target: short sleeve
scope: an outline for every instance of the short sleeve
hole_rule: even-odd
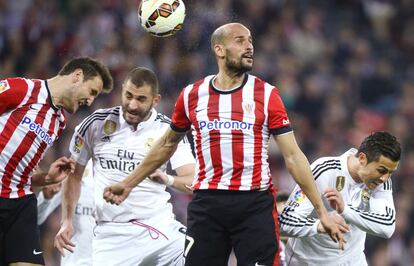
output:
[[[17,108],[21,103],[25,97],[28,91],[28,84],[24,79],[20,78],[12,78],[0,80],[0,115],[10,110]]]
[[[275,135],[278,135],[292,131],[291,125],[284,105],[280,96],[277,88],[273,88],[271,92],[269,99],[268,108],[268,123],[270,132]]]
[[[92,156],[92,152],[91,147],[93,146],[91,142],[92,142],[92,138],[89,135],[91,134],[89,129],[92,127],[90,127],[85,131],[80,132],[83,127],[84,129],[84,124],[88,121],[87,117],[81,124],[76,127],[73,135],[72,136],[69,148],[71,154],[73,159],[78,163],[82,165],[86,165],[88,161],[91,157]]]
[[[175,106],[172,116],[172,121],[170,126],[174,131],[181,132],[185,132],[189,130],[191,126],[191,123],[185,111],[184,96],[184,90],[183,89],[177,100]]]

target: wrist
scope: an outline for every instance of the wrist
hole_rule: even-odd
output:
[[[167,178],[166,186],[173,186],[174,182],[174,177],[168,174],[167,175],[166,174]]]

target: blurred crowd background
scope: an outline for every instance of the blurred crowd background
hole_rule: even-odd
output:
[[[414,266],[414,184],[414,1],[408,0],[241,0],[186,0],[187,14],[183,29],[175,36],[166,38],[151,37],[139,27],[137,15],[138,0],[101,0],[97,1],[65,0],[0,0],[0,77],[20,76],[45,79],[54,76],[66,60],[75,56],[91,56],[99,59],[109,66],[115,80],[115,89],[108,95],[100,96],[91,109],[86,109],[71,117],[63,137],[52,149],[45,158],[46,165],[59,156],[68,155],[68,145],[75,126],[93,110],[120,104],[122,80],[128,71],[137,65],[153,69],[159,77],[162,90],[162,101],[158,110],[170,116],[176,97],[185,85],[217,71],[214,58],[210,51],[209,36],[216,27],[227,22],[236,21],[243,23],[251,29],[255,48],[255,57],[253,73],[278,87],[288,110],[299,144],[311,162],[320,156],[339,155],[351,147],[357,147],[363,138],[375,130],[386,130],[397,136],[403,145],[403,156],[399,169],[393,176],[394,197],[397,213],[396,231],[390,241],[368,236],[366,252],[371,266]],[[41,228],[47,265],[58,265],[59,257],[53,247],[53,238],[60,225],[60,212],[55,212]],[[275,145],[271,145],[270,160],[275,184],[280,191],[290,191],[294,184]],[[188,196],[173,192],[172,200],[178,219],[185,223]]]

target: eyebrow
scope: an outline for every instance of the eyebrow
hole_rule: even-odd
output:
[[[392,173],[396,171],[394,170],[389,169],[384,166],[379,166],[379,168],[383,169],[390,173]]]

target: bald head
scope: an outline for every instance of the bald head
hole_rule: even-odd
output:
[[[218,44],[223,44],[226,38],[233,32],[237,29],[243,28],[249,31],[247,27],[240,23],[229,23],[221,26],[216,29],[213,33],[211,37],[211,48],[214,52],[214,46]]]

